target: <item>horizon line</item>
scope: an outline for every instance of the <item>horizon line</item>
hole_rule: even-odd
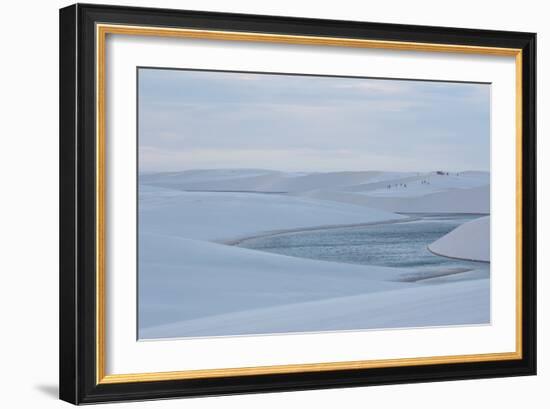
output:
[[[490,173],[490,170],[471,169],[461,170],[436,169],[434,170],[385,170],[375,169],[353,170],[342,170],[320,171],[294,170],[282,170],[267,168],[244,168],[238,167],[234,168],[225,167],[221,168],[193,168],[173,170],[148,170],[144,171],[138,170],[138,175],[143,174],[177,173],[196,171],[262,171],[266,172],[289,173],[323,174],[334,173],[353,173],[370,172],[393,173],[435,173],[439,172],[450,173],[459,173],[473,172]]]

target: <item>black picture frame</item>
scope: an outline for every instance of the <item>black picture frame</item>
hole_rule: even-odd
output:
[[[536,34],[529,33],[342,21],[190,11],[78,4],[60,9],[60,326],[60,399],[76,404],[117,401],[300,390],[527,375],[536,375],[536,87]],[[522,340],[521,359],[509,360],[291,373],[103,384],[97,382],[96,327],[96,183],[96,75],[95,70],[96,46],[95,23],[106,23],[164,27],[181,27],[214,30],[426,43],[492,47],[515,48],[522,50],[522,215]]]

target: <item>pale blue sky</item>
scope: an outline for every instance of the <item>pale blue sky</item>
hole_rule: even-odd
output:
[[[324,77],[154,69],[139,69],[139,163],[141,172],[225,168],[262,168],[289,171],[387,170],[393,171],[470,170],[490,170],[490,85],[417,81]]]

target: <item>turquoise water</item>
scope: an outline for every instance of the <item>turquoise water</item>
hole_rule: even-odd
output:
[[[444,272],[476,270],[486,270],[489,274],[489,263],[475,262],[451,259],[433,254],[426,249],[428,245],[463,223],[482,216],[483,215],[445,214],[416,214],[411,216],[420,220],[399,223],[349,227],[312,231],[294,232],[248,239],[238,243],[240,247],[297,257],[336,262],[406,268],[431,272]]]

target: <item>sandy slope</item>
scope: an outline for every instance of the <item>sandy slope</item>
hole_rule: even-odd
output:
[[[259,309],[229,313],[157,326],[143,330],[142,335],[148,338],[162,337],[218,335],[234,335],[255,333],[320,331],[431,326],[469,324],[481,324],[489,322],[489,280],[474,280],[436,286],[418,287],[317,300],[295,304],[288,304]]]
[[[458,227],[443,237],[428,246],[429,250],[437,254],[449,257],[480,261],[490,261],[490,218],[489,216],[473,220]]]
[[[396,282],[405,272],[399,269],[326,262],[271,254],[196,240],[142,233],[140,237],[140,269],[139,274],[140,326],[147,327],[160,322],[169,322],[250,309],[256,309],[301,302],[417,286],[410,283]]]
[[[276,230],[302,228],[324,225],[358,224],[400,219],[407,217],[376,209],[368,209],[352,204],[281,195],[226,192],[222,193],[202,192],[184,192],[149,186],[141,186],[140,191],[139,215],[140,228],[147,232],[191,238],[214,240],[228,240]]]
[[[422,195],[406,195],[407,192],[402,192],[401,195],[387,196],[352,193],[348,192],[326,191],[314,191],[304,193],[307,197],[365,206],[370,208],[383,210],[391,212],[408,213],[476,213],[485,214],[489,212],[490,193],[489,186],[482,186],[468,189],[454,189],[429,193]]]
[[[393,212],[485,213],[489,213],[490,191],[489,187],[490,177],[488,172],[469,171],[457,173],[439,174],[435,172],[382,172],[376,171],[309,173],[285,172],[252,169],[248,170],[235,169],[231,170],[200,170],[144,175],[140,177],[141,183],[148,186],[162,187],[182,191],[219,191],[276,193],[358,205]]]
[[[144,175],[140,177],[140,183],[164,187],[173,189],[194,191],[198,190],[205,191],[225,191],[229,190],[238,191],[273,192],[299,192],[321,188],[331,188],[351,186],[368,182],[378,182],[384,180],[406,177],[408,173],[381,172],[377,171],[347,172],[311,173],[295,172],[283,172],[268,170],[246,170],[235,169],[231,170],[199,170],[156,174]]]
[[[327,174],[287,173],[252,169],[234,170],[191,171],[142,176],[139,192],[139,300],[140,337],[199,336],[257,333],[434,325],[487,323],[489,314],[488,279],[473,272],[409,282],[412,270],[316,261],[250,250],[215,243],[284,229],[304,229],[320,226],[385,222],[407,218],[393,211],[472,211],[468,204],[476,203],[476,210],[483,208],[488,192],[488,174],[482,173],[448,175],[378,172],[336,172]],[[226,192],[195,192],[196,188]],[[247,190],[265,193],[242,193]],[[387,183],[396,185],[388,190]]]

